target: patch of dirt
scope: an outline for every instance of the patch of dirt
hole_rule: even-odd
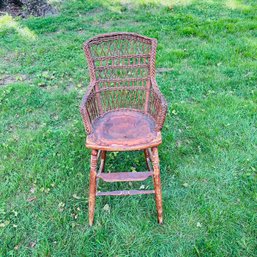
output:
[[[7,13],[11,15],[12,16],[19,16],[25,18],[32,15],[33,16],[38,16],[36,17],[43,16],[47,16],[56,14],[57,12],[56,8],[49,4],[47,0],[0,0],[0,15],[4,15]]]
[[[21,81],[25,81],[26,79],[26,81],[30,80],[27,76],[22,74],[17,74],[19,75],[11,75],[1,76],[0,74],[0,86],[7,86],[7,85]]]
[[[99,7],[97,8],[95,8],[86,12],[86,16],[95,16],[99,14],[104,12],[104,9]]]
[[[130,10],[134,9],[136,5],[135,4],[133,1],[125,0],[121,0],[121,2],[120,2],[123,8],[122,12],[123,11]]]

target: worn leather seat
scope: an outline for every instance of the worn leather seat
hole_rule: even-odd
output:
[[[92,133],[88,135],[86,143],[87,147],[95,149],[100,149],[116,151],[131,150],[135,150],[144,148],[148,148],[159,145],[161,142],[161,136],[160,132],[155,132],[155,121],[151,116],[138,111],[131,110],[131,111],[125,110],[127,111],[118,110],[120,111],[113,111],[105,113],[102,117],[97,118],[92,125],[93,129]]]

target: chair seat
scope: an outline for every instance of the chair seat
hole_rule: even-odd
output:
[[[105,150],[110,151],[116,151],[137,150],[144,149],[152,147],[157,146],[161,143],[161,133],[155,131],[155,121],[150,116],[138,111],[128,110],[120,110],[118,111],[113,111],[106,113],[102,116],[96,119],[92,124],[93,132],[89,134],[86,141],[86,145],[88,148]]]

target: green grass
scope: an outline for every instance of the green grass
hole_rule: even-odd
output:
[[[194,0],[154,1],[81,1],[60,2],[60,13],[56,16],[42,18],[16,19],[6,16],[0,17],[0,78],[3,82],[0,88],[0,124],[1,155],[0,171],[0,256],[196,256],[257,256],[257,213],[256,202],[257,138],[257,6],[255,0],[198,1]],[[95,226],[88,228],[87,212],[89,163],[90,152],[84,148],[85,135],[79,111],[79,105],[89,79],[81,43],[95,35],[115,31],[126,31],[135,32],[158,39],[157,68],[171,68],[168,72],[157,73],[157,81],[169,104],[169,111],[163,131],[163,143],[160,148],[164,211],[164,226],[157,225],[154,200],[152,196],[120,197],[97,198]],[[107,170],[145,170],[142,152],[130,153],[108,154]],[[125,186],[100,184],[102,189],[117,189]],[[140,184],[126,184],[126,188],[139,188]]]

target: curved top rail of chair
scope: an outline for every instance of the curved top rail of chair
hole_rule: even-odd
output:
[[[99,35],[96,36],[91,38],[85,42],[84,43],[84,48],[87,44],[88,45],[93,42],[95,43],[97,42],[101,42],[107,40],[105,39],[109,39],[117,37],[121,37],[122,39],[123,35],[125,39],[126,35],[128,37],[132,37],[136,39],[138,39],[147,40],[144,42],[149,42],[149,44],[154,43],[152,42],[157,43],[157,41],[155,38],[151,38],[149,37],[143,36],[137,33],[127,32],[114,32],[110,33],[107,33]]]

